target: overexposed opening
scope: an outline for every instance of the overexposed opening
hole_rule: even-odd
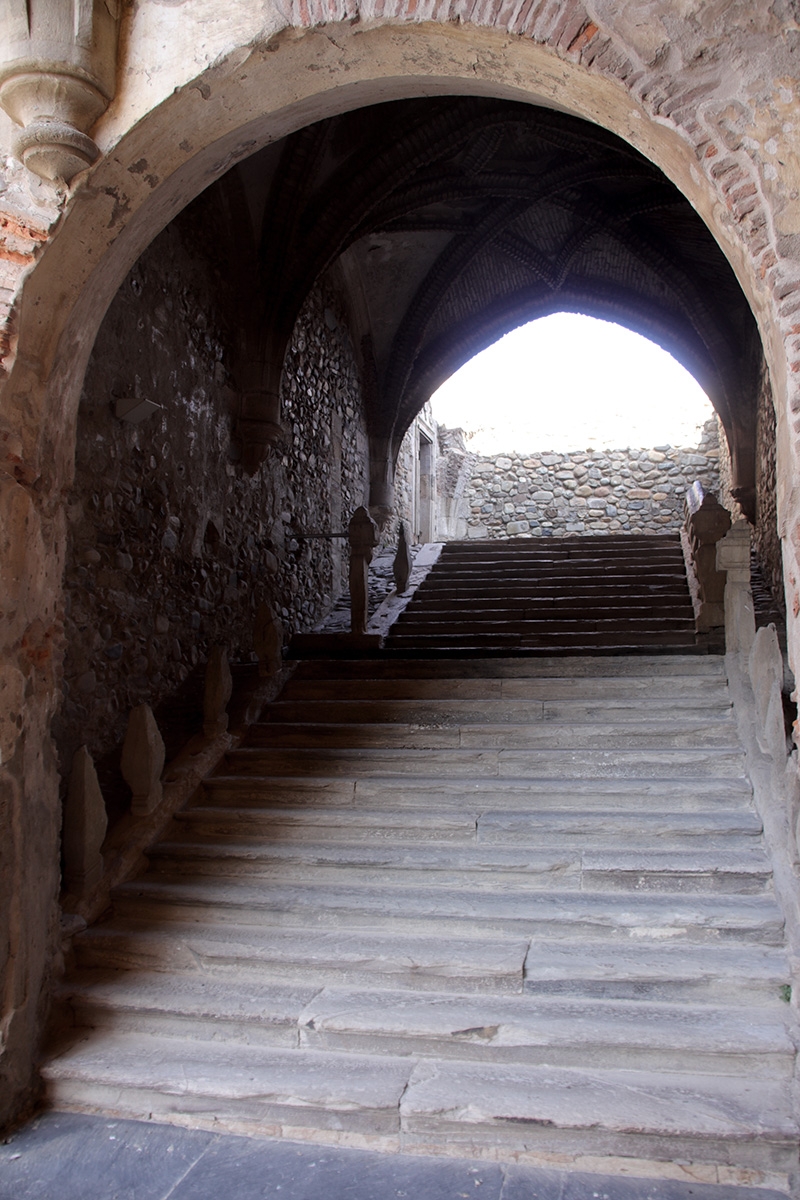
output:
[[[649,340],[613,323],[571,313],[560,313],[536,320],[513,331],[460,367],[430,398],[436,422],[466,430],[469,450],[482,455],[528,450],[575,450],[697,445],[703,424],[713,416],[712,405],[694,377],[668,353]]]

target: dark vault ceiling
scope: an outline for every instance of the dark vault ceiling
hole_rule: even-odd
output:
[[[298,312],[318,276],[330,271],[346,296],[353,339],[362,358],[372,439],[395,453],[405,429],[433,390],[471,356],[523,321],[564,309],[616,320],[661,344],[689,369],[708,392],[727,430],[743,502],[753,481],[755,395],[761,354],[754,319],[726,258],[690,204],[653,164],[619,139],[600,128],[552,110],[494,99],[446,97],[389,103],[359,110],[310,126],[248,160],[222,181],[246,208],[256,229],[259,301],[256,308],[264,359],[277,373]]]

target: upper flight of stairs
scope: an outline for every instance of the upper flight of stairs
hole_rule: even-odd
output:
[[[302,661],[284,691],[152,850],[148,873],[116,889],[113,914],[75,939],[76,968],[62,987],[62,1038],[43,1071],[54,1106],[227,1129],[436,1153],[520,1158],[594,1170],[626,1168],[630,1174],[658,1174],[674,1161],[694,1163],[692,1179],[772,1184],[796,1170],[798,1132],[789,1098],[794,1060],[782,926],[719,657],[597,657]]]
[[[439,560],[415,594],[413,600],[391,630],[385,644],[390,654],[566,654],[651,652],[692,653],[696,648],[693,613],[680,540],[677,535],[519,539],[446,543]]]

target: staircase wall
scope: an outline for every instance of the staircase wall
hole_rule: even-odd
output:
[[[288,634],[313,627],[345,585],[346,555],[341,542],[303,539],[297,534],[338,529],[365,497],[366,441],[359,374],[334,291],[322,284],[313,291],[296,326],[286,359],[281,402],[284,441],[253,474],[244,468],[234,426],[238,363],[235,288],[214,235],[221,224],[213,191],[202,195],[158,237],[129,273],[106,315],[91,358],[80,405],[75,479],[70,498],[65,594],[66,651],[62,705],[55,726],[62,776],[67,775],[74,750],[85,742],[97,760],[121,741],[130,709],[145,700],[154,707],[175,692],[214,642],[226,642],[234,658],[249,658],[255,609],[266,599],[282,617]],[[148,398],[162,407],[141,423],[131,424],[115,417],[114,397]]]

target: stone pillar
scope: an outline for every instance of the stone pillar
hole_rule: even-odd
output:
[[[64,865],[64,885],[68,893],[82,899],[90,895],[99,884],[103,873],[103,861],[101,849],[107,829],[107,814],[93,761],[85,745],[74,753],[64,815],[62,842]]]
[[[44,179],[68,181],[98,158],[99,150],[88,134],[114,96],[119,7],[117,0],[9,0],[0,10],[0,104],[21,129],[15,140],[14,153],[29,169]]]
[[[742,519],[735,522],[725,536],[717,543],[716,564],[718,570],[726,572],[726,580],[724,596],[725,622],[725,641],[726,653],[749,656],[755,636],[755,621],[752,595],[750,587],[750,554],[751,530],[748,522]]]
[[[131,813],[136,816],[147,815],[157,808],[162,798],[161,776],[165,759],[165,747],[150,706],[144,702],[131,711],[122,753],[121,771],[132,792]]]
[[[348,526],[348,533],[350,549],[349,582],[351,602],[351,633],[356,634],[366,634],[368,614],[368,570],[378,538],[378,529],[365,506],[360,506],[353,515]]]
[[[205,675],[203,731],[206,737],[213,738],[225,732],[228,726],[227,706],[232,694],[232,678],[225,645],[215,645],[210,651]]]

